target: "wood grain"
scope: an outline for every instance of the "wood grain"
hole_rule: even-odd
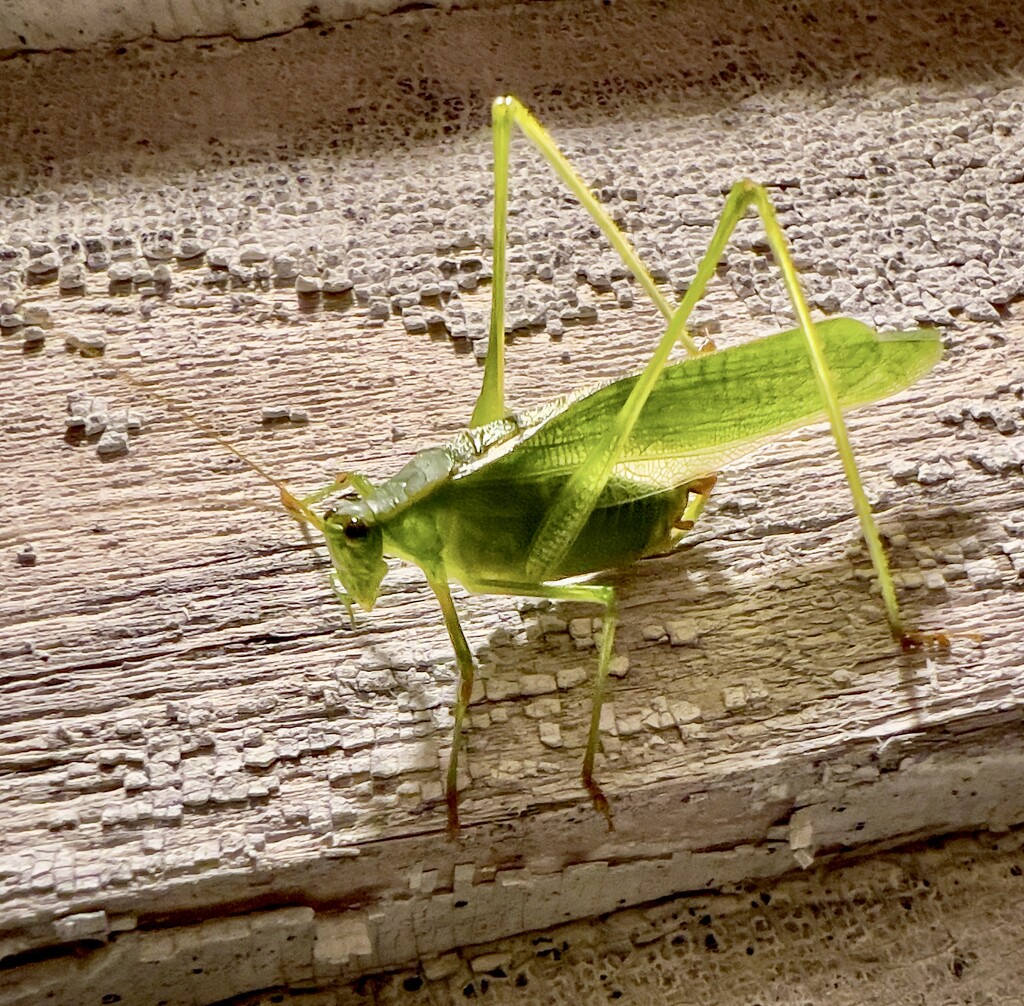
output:
[[[329,297],[172,256],[169,283],[109,284],[103,271],[90,271],[85,291],[61,294],[52,275],[10,294],[50,313],[42,344],[23,348],[17,333],[4,337],[3,586],[0,592],[0,780],[5,978],[10,1003],[119,991],[127,1002],[207,1002],[267,986],[305,987],[687,890],[717,889],[938,834],[1024,823],[1020,722],[1024,547],[1019,415],[1024,325],[1008,306],[1001,321],[949,328],[947,359],[906,394],[851,416],[851,433],[892,557],[909,622],[951,633],[949,651],[903,653],[890,638],[828,434],[817,428],[785,439],[726,471],[687,552],[615,573],[623,613],[617,648],[629,668],[614,685],[599,776],[614,806],[614,832],[592,810],[578,782],[595,654],[587,607],[526,608],[507,598],[456,596],[484,683],[470,730],[461,840],[445,841],[441,782],[450,730],[454,664],[436,605],[419,571],[395,563],[377,607],[350,624],[328,588],[325,559],[276,505],[275,491],[215,442],[114,372],[156,387],[301,492],[350,467],[380,478],[466,422],[481,375],[469,340],[407,331],[397,313],[373,323],[360,290]],[[394,247],[390,282],[436,258],[488,257],[483,240],[444,249],[444,213],[427,234],[392,233],[360,198],[376,190],[388,211],[458,184],[487,234],[488,140],[479,99],[509,85],[492,67],[447,86],[473,113],[411,140],[405,128],[424,100],[383,74],[376,105],[370,81],[374,53],[386,62],[420,31],[418,61],[438,61],[460,37],[496,39],[509,27],[503,13],[419,14],[253,46],[133,48],[115,79],[106,65],[62,53],[61,103],[8,166],[23,186],[11,205],[7,243],[101,233],[139,244],[186,207],[206,248],[227,246],[235,266],[246,241],[327,264],[330,255]],[[599,321],[520,336],[510,345],[510,396],[521,406],[638,365],[659,330],[652,309],[588,288]],[[66,396],[77,391],[144,416],[125,456],[101,457],[91,439],[65,432]],[[587,158],[587,126],[606,113],[587,108],[578,132],[567,123],[564,99],[541,94],[547,77],[517,60],[518,88],[584,158],[589,178],[612,177],[616,146]],[[605,87],[589,62],[577,68],[583,93],[606,91],[624,150],[654,113],[635,85]],[[312,104],[261,124],[258,81],[276,65],[291,81],[310,71]],[[348,121],[329,109],[340,150],[321,147],[328,58],[360,60],[341,90],[364,90]],[[542,193],[516,220],[524,250],[557,235],[546,217],[544,167],[527,163],[518,183]],[[145,122],[161,120],[157,154],[129,146],[128,95],[166,77],[170,92],[143,102]],[[713,297],[724,343],[773,324],[722,285]],[[567,60],[587,38],[541,43],[542,29],[583,15],[554,3],[515,42]],[[5,102],[25,116],[43,86],[43,61],[24,62]],[[227,104],[223,81],[244,81],[246,110],[220,146],[206,141]],[[686,136],[696,111],[677,78],[657,114]],[[273,176],[300,202],[298,214],[274,213]],[[261,421],[262,407],[307,409],[308,422]],[[64,126],[70,153],[54,175],[41,174]],[[487,310],[487,281],[460,297],[467,315]],[[88,358],[65,345],[102,335],[104,355]],[[168,68],[196,72],[197,94],[186,97]],[[84,84],[103,78],[110,87],[90,104]],[[94,130],[66,119],[75,102]],[[119,119],[126,139],[118,148],[107,129]]]

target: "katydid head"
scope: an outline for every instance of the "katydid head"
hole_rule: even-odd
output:
[[[367,611],[372,609],[378,596],[381,581],[388,570],[383,558],[383,533],[370,508],[362,499],[346,498],[324,515],[322,529],[338,577],[345,592]]]

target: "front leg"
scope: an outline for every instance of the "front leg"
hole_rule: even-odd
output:
[[[447,830],[449,838],[456,838],[460,832],[457,780],[459,754],[464,740],[464,722],[472,693],[475,675],[474,660],[457,614],[447,581],[442,577],[427,573],[428,581],[438,600],[447,630],[454,649],[460,678],[453,714],[454,722],[451,749],[445,784],[445,797],[447,809]]]

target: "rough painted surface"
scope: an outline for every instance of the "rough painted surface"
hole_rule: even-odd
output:
[[[759,1002],[827,1002],[851,1006],[873,1001],[890,1003],[982,1001],[1007,1006],[1018,1003],[1021,956],[1018,902],[1024,867],[1019,833],[927,843],[929,847],[877,855],[853,864],[800,873],[771,882],[758,880],[713,892],[694,892],[637,909],[621,910],[597,921],[575,922],[426,959],[417,966],[338,985],[314,1000],[316,1006],[387,1006],[394,1003],[459,1003],[478,998],[489,1003],[566,1002],[645,1004],[707,1004]],[[239,1000],[238,1006],[305,1005],[309,997],[276,991]]]
[[[120,994],[125,1001],[209,1002],[269,985],[307,986],[663,896],[773,876],[839,853],[953,831],[1024,823],[1021,767],[1022,383],[1020,157],[1019,13],[994,5],[970,18],[937,4],[908,25],[873,22],[831,5],[826,21],[761,25],[753,8],[736,7],[720,26],[635,5],[610,10],[550,3],[510,13],[419,14],[248,45],[233,42],[129,47],[121,58],[57,54],[8,62],[0,87],[6,119],[0,317],[5,423],[0,759],[5,996],[14,1003]],[[344,466],[383,476],[466,421],[478,382],[489,264],[487,98],[509,89],[536,108],[670,289],[684,284],[708,238],[723,187],[743,173],[770,182],[816,306],[892,327],[926,321],[944,326],[948,358],[907,395],[856,414],[851,429],[892,553],[909,621],[923,627],[983,634],[982,646],[958,636],[946,655],[901,654],[888,637],[829,439],[818,430],[791,437],[726,472],[688,553],[618,573],[624,618],[600,770],[618,829],[609,834],[578,788],[595,631],[588,608],[525,609],[506,599],[457,597],[484,682],[473,717],[460,844],[444,842],[440,784],[450,726],[453,662],[438,612],[418,571],[395,565],[379,605],[351,629],[328,589],[322,556],[310,552],[266,485],[174,414],[110,374],[110,363],[182,401],[277,476],[310,491]],[[654,340],[658,322],[547,171],[519,142],[516,155],[510,396],[521,405],[637,365]],[[703,318],[722,344],[786,324],[785,307],[752,221],[733,249]],[[602,39],[616,40],[618,74],[609,78]]]
[[[224,37],[249,40],[273,36],[304,28],[318,30],[344,20],[391,13],[405,5],[398,0],[259,0],[222,0],[200,4],[169,0],[55,0],[44,5],[29,0],[6,0],[0,15],[0,55],[31,51],[77,50],[97,49],[147,39],[173,40]],[[457,5],[451,0],[430,0],[420,6],[447,10]],[[489,6],[488,0],[459,0],[458,8]]]

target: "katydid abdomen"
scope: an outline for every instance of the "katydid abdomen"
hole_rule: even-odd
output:
[[[554,479],[549,482],[514,485],[448,483],[440,487],[435,497],[421,505],[417,520],[428,514],[437,522],[443,567],[450,578],[465,584],[524,582],[525,574],[523,560],[533,536],[562,480]],[[685,485],[656,491],[650,486],[647,493],[617,504],[595,508],[551,579],[555,580],[628,565],[643,556],[670,547],[670,532],[687,502],[688,492]],[[390,528],[385,531],[386,552]],[[403,533],[399,522],[396,539]]]

